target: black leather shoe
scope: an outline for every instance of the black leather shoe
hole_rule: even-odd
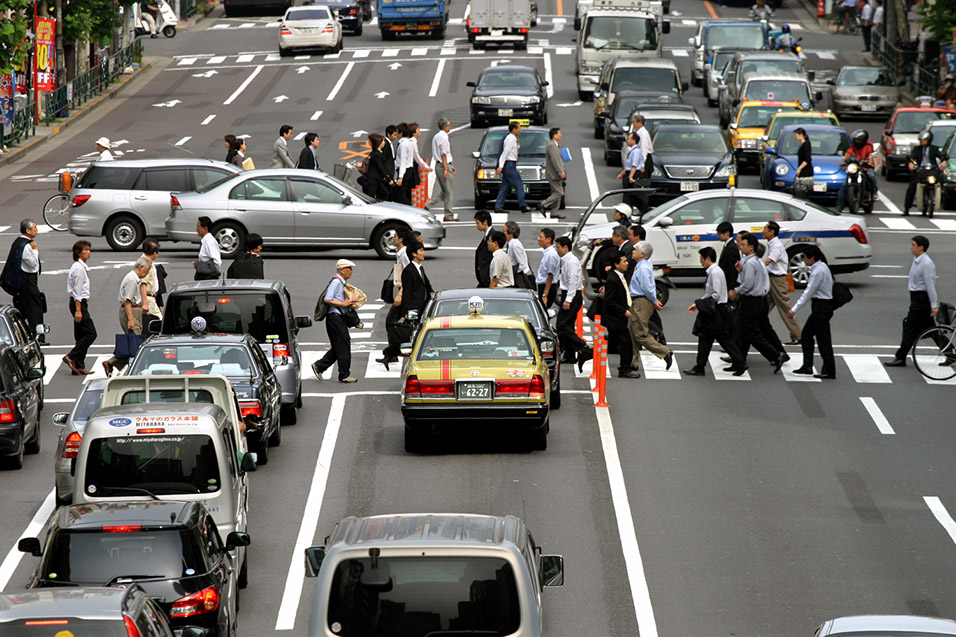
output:
[[[377,363],[383,364],[386,370],[389,371],[389,364],[397,361],[397,359],[393,359],[384,357],[375,359]]]
[[[528,206],[524,206],[520,208],[520,211],[523,213],[527,213],[531,211],[531,210]]]
[[[640,373],[636,370],[631,369],[623,372],[619,372],[618,375],[619,378],[629,378],[634,379],[641,378]]]
[[[783,363],[790,361],[790,357],[786,352],[782,352],[781,354],[781,358]]]
[[[898,359],[894,358],[893,360],[884,362],[884,366],[889,367],[905,367],[906,363],[905,359]]]
[[[909,210],[908,208],[904,210],[902,216],[909,216]]]
[[[558,219],[558,220],[567,218],[563,215],[555,213],[550,213],[549,216],[550,219]]]
[[[731,363],[733,362],[733,360],[729,355],[727,356],[721,356],[720,359],[722,362]]]
[[[590,348],[586,348],[579,353],[577,360],[578,371],[583,373],[583,369],[584,363],[588,361],[593,359],[593,350]]]
[[[733,376],[737,377],[741,376],[748,371],[749,367],[747,364],[744,364],[736,369],[730,368],[724,371],[733,371]]]
[[[780,370],[785,361],[784,360],[784,354],[779,354],[775,362],[773,363],[774,367],[773,373],[775,374],[779,373]]]
[[[705,375],[705,371],[697,368],[692,368],[683,370],[683,374],[689,376],[701,376]]]
[[[671,368],[673,361],[673,352],[668,351],[670,352],[666,355],[664,359],[666,366],[665,370],[669,370]]]
[[[819,373],[821,374],[815,374],[814,373],[813,378],[822,379],[836,379],[836,378],[835,374],[825,374]]]
[[[504,209],[499,208],[495,208],[494,211],[495,213],[506,214],[507,214],[507,211]]]
[[[794,374],[805,375],[809,375],[813,374],[812,368],[806,367],[801,367],[794,370],[793,371]]]

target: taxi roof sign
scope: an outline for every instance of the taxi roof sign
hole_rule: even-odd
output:
[[[518,123],[522,128],[530,126],[530,119],[509,118],[509,123]]]
[[[476,315],[480,314],[484,306],[484,302],[481,296],[475,295],[468,299],[468,304],[469,314]]]

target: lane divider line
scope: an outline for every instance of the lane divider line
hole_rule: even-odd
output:
[[[598,184],[592,159],[591,158],[590,149],[586,147],[581,147],[581,155],[589,188],[590,200],[593,201],[598,198],[601,192],[598,187]]]
[[[354,62],[349,62],[346,66],[341,76],[326,99],[328,101],[333,101],[341,88],[355,64]]]
[[[429,97],[436,97],[440,84],[442,75],[445,67],[446,59],[444,58],[439,60],[436,72],[428,94]]]
[[[924,496],[924,501],[937,520],[944,528],[955,544],[956,542],[956,521],[950,515],[942,503],[939,497],[935,496]]]
[[[201,126],[205,126],[209,124],[216,117],[216,113],[208,116],[201,122]]]
[[[37,537],[48,519],[55,509],[55,490],[51,490],[41,504],[36,513],[19,538],[28,537]],[[18,550],[17,544],[13,545],[0,566],[0,590],[6,590],[9,582],[20,562],[25,554]]]
[[[546,89],[548,98],[553,97],[554,91],[554,82],[552,68],[551,57],[551,53],[545,53],[544,56],[545,79],[548,83]]]
[[[258,65],[253,71],[240,85],[233,94],[228,97],[223,103],[223,105],[230,105],[248,86],[263,69],[265,65]]]
[[[860,397],[861,402],[876,425],[881,434],[888,435],[893,435],[896,433],[885,416],[872,397]]]

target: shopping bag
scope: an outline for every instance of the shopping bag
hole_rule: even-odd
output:
[[[115,335],[115,343],[113,357],[120,359],[130,359],[134,357],[147,337],[130,332]]]

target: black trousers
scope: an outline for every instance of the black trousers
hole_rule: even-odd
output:
[[[784,350],[783,346],[769,322],[769,306],[765,296],[741,296],[738,306],[737,313],[735,340],[741,356],[745,361],[752,344],[769,362],[775,362],[777,358]]]
[[[561,304],[558,311],[556,319],[556,329],[562,350],[566,352],[579,352],[587,347],[587,343],[575,333],[575,323],[578,312],[581,308],[583,303],[582,293],[578,291],[570,299],[570,308],[566,310],[563,307],[564,298],[565,293],[562,293],[562,297],[559,301]]]
[[[830,323],[834,310],[831,300],[821,299],[811,299],[811,314],[802,328],[801,343],[803,358],[802,367],[811,369],[813,361],[814,338],[823,360],[822,375],[835,375],[835,361],[832,342]]]
[[[928,293],[924,291],[911,291],[909,310],[903,321],[903,328],[900,348],[896,351],[895,358],[899,360],[904,360],[922,332],[931,327],[935,326],[935,319],[930,315],[931,309]]]
[[[869,51],[871,47],[871,38],[872,26],[865,26],[861,26],[861,30],[863,38],[864,44],[864,51]]]
[[[397,329],[397,322],[401,317],[401,311],[399,306],[391,305],[387,313],[385,321],[388,345],[383,349],[383,356],[388,360],[397,358],[400,353],[400,346],[402,341]]]
[[[13,297],[13,304],[20,312],[28,324],[30,335],[36,335],[35,327],[43,322],[43,302],[41,293],[38,286],[38,273],[24,273],[22,275],[22,282],[20,292]]]
[[[719,317],[706,317],[702,315],[698,317],[699,324],[698,348],[695,369],[703,371],[707,364],[715,340],[731,359],[731,366],[736,368],[744,365],[744,358],[731,336],[731,332],[725,327],[733,321],[734,314],[724,303],[718,306]]]
[[[336,363],[338,364],[338,379],[342,380],[350,376],[351,353],[350,348],[350,337],[344,316],[336,312],[329,311],[325,319],[327,331],[331,345],[330,349],[316,364],[317,372],[322,373]]]
[[[905,195],[904,206],[904,211],[908,211],[913,207],[918,183],[918,170],[912,170],[910,173],[910,178]]]
[[[80,309],[82,313],[82,317],[80,322],[73,322],[73,329],[75,344],[73,348],[69,351],[67,355],[74,363],[79,368],[86,369],[86,358],[89,348],[93,343],[97,336],[97,332],[91,316],[88,310],[88,301],[85,299],[80,302]],[[71,298],[69,302],[69,306],[71,317],[75,316],[76,308],[76,301]]]
[[[558,285],[556,281],[553,281],[547,297],[545,307],[546,310],[550,308],[555,302],[558,290]],[[545,284],[537,284],[538,295],[539,299],[544,295]]]
[[[625,322],[624,327],[614,328],[608,328],[608,333],[609,337],[608,341],[609,345],[612,343],[616,344],[616,348],[620,358],[618,369],[619,374],[625,372],[631,369],[633,356],[633,347],[630,332]]]

